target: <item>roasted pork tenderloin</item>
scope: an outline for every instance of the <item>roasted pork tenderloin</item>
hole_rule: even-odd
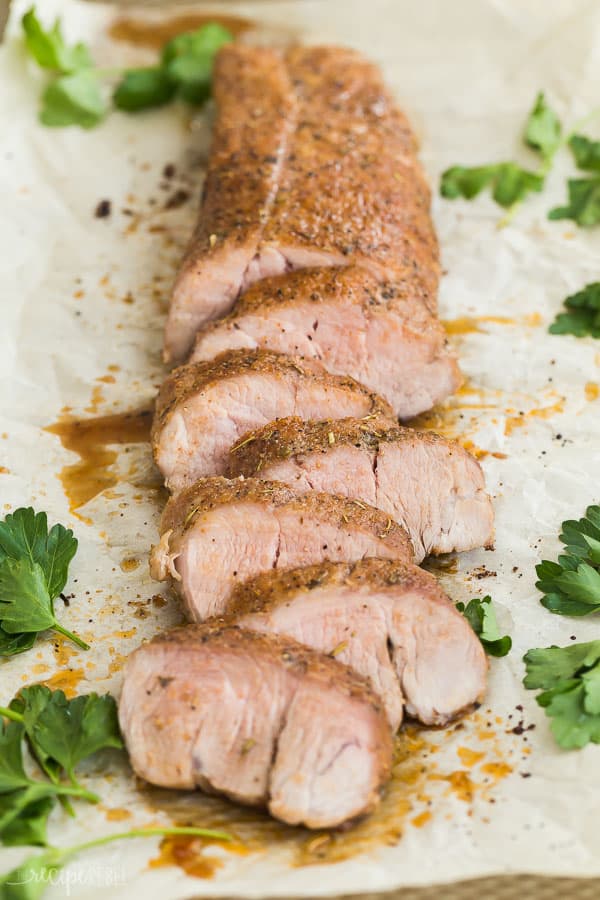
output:
[[[242,582],[265,571],[314,564],[324,560],[353,561],[370,555],[413,562],[413,549],[406,531],[386,514],[359,502],[321,493],[298,491],[280,483],[253,479],[228,480],[221,476],[201,480],[169,500],[162,516],[160,542],[151,551],[151,574],[158,580],[172,579],[181,596],[188,618],[195,622],[225,613],[232,591]]]
[[[367,503],[384,511],[407,529],[414,547],[415,559],[419,562],[427,555],[469,550],[481,546],[490,547],[493,541],[493,508],[485,487],[484,475],[478,461],[456,442],[432,433],[418,431],[375,419],[344,419],[308,423],[294,417],[279,420],[248,434],[229,452],[228,476],[258,476],[283,482],[298,490],[327,491]]]
[[[217,117],[198,227],[193,235],[174,287],[165,335],[165,360],[181,361],[190,350],[197,329],[228,312],[239,295],[259,279],[303,268],[359,264],[380,280],[394,279],[409,266],[417,272],[434,310],[439,270],[437,244],[429,213],[430,192],[416,157],[415,142],[405,117],[399,112],[383,83],[378,69],[354,50],[336,47],[295,47],[286,52],[230,44],[217,57],[214,78]]]
[[[320,828],[335,827],[370,812],[377,804],[391,769],[393,738],[380,702],[366,681],[335,660],[304,647],[287,638],[230,628],[199,625],[171,630],[140,646],[127,660],[119,710],[120,725],[135,773],[152,784],[179,789],[201,788],[245,804],[267,808],[272,815],[289,824]]]
[[[391,409],[384,401],[350,378],[328,374],[317,361],[304,361],[266,351],[237,350],[222,354],[213,361],[180,367],[165,380],[158,395],[152,431],[152,442],[155,460],[170,491],[178,491],[201,477],[225,473],[228,452],[249,431],[282,416],[294,415],[303,418],[325,418],[333,416],[392,416]]]
[[[330,373],[351,376],[387,400],[398,417],[406,419],[425,411],[454,392],[462,381],[455,355],[449,348],[444,327],[428,309],[428,296],[417,273],[410,266],[397,282],[380,282],[358,265],[344,268],[307,269],[263,280],[252,286],[240,299],[231,314],[199,331],[190,361],[209,360],[226,350],[261,348],[321,362]]]
[[[469,624],[442,590],[433,576],[414,565],[391,560],[367,558],[353,563],[324,562],[317,565],[289,570],[268,571],[240,585],[233,594],[228,605],[227,620],[248,629],[264,633],[285,635],[335,658],[369,680],[374,691],[380,696],[394,732],[400,726],[404,711],[427,725],[444,725],[462,713],[470,710],[483,696],[488,665],[481,643]]]

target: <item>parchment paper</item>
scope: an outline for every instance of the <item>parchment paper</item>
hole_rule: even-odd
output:
[[[496,549],[465,554],[439,571],[445,587],[457,601],[492,593],[503,629],[513,634],[513,653],[492,663],[488,696],[482,709],[455,731],[420,731],[406,739],[386,815],[361,831],[364,851],[327,865],[307,837],[266,837],[232,853],[215,846],[205,852],[222,863],[211,880],[190,877],[177,866],[148,867],[159,851],[156,839],[114,845],[73,863],[47,896],[170,898],[232,894],[256,897],[304,893],[312,896],[381,889],[504,872],[600,875],[596,817],[600,804],[600,746],[564,753],[553,743],[544,714],[522,686],[524,650],[600,637],[598,619],[571,620],[553,616],[540,607],[533,566],[542,558],[556,558],[560,522],[600,500],[599,343],[547,334],[547,327],[567,294],[598,278],[599,232],[546,221],[546,211],[564,200],[571,163],[566,153],[559,159],[543,195],[529,200],[509,227],[498,230],[499,209],[484,197],[472,203],[433,200],[446,274],[441,289],[441,312],[460,351],[467,387],[442,410],[421,422],[461,438],[481,456],[498,517]],[[108,475],[116,483],[73,512],[58,475],[77,459],[44,427],[67,415],[84,416],[133,409],[149,402],[164,374],[160,361],[161,328],[174,268],[195,216],[208,134],[207,120],[175,107],[134,117],[115,114],[96,130],[46,129],[37,123],[37,102],[45,77],[23,56],[18,22],[28,3],[15,1],[0,61],[0,251],[2,310],[0,337],[0,496],[3,512],[31,503],[74,529],[80,543],[67,590],[75,595],[60,620],[92,642],[89,653],[45,637],[29,653],[0,664],[0,702],[5,704],[22,684],[45,679],[74,691],[118,691],[122,659],[144,638],[180,619],[176,601],[149,578],[146,561],[163,501],[146,444],[121,447]],[[227,4],[227,12],[251,16],[273,30],[292,30],[305,40],[350,43],[376,59],[414,122],[433,185],[446,166],[512,159],[536,165],[519,143],[522,124],[537,91],[544,88],[565,122],[573,122],[597,104],[600,63],[600,7],[592,0],[520,0],[285,2]],[[129,826],[168,823],[171,815],[138,789],[122,754],[103,755],[86,773],[91,787],[104,797],[100,808],[79,807],[76,820],[53,813],[51,839],[65,845]],[[107,38],[106,27],[115,13],[106,7],[44,0],[37,7],[46,22],[60,12],[69,38],[91,42],[100,62],[124,65],[145,54]],[[0,850],[0,870],[5,871],[26,855],[23,848]],[[111,201],[111,216],[96,219],[94,209],[103,198]],[[209,825],[215,808],[191,798]],[[162,175],[167,163],[177,168],[173,178]]]

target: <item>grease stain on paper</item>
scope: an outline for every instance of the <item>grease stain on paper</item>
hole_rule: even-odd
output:
[[[125,16],[119,16],[111,25],[108,32],[110,38],[117,41],[124,42],[140,47],[160,50],[166,42],[180,34],[196,30],[209,23],[217,23],[226,28],[236,37],[255,26],[252,20],[233,15],[216,12],[203,13],[190,11],[158,20],[152,20],[148,18]]]
[[[105,490],[113,487],[120,481],[119,476],[113,467],[119,456],[115,446],[148,442],[153,414],[150,408],[88,418],[75,418],[66,412],[57,422],[45,427],[46,431],[58,436],[64,448],[76,454],[80,458],[77,462],[65,465],[59,475],[71,512],[77,514],[77,510]]]
[[[152,812],[166,812],[177,825],[197,826],[226,831],[232,836],[234,842],[221,845],[225,851],[248,854],[263,854],[277,848],[287,853],[291,865],[297,867],[341,862],[378,848],[398,844],[407,828],[424,828],[441,812],[442,804],[449,795],[471,805],[476,798],[484,802],[494,802],[492,795],[495,786],[514,770],[509,760],[517,748],[499,742],[479,744],[477,730],[484,720],[476,713],[447,730],[429,729],[411,724],[404,727],[397,738],[392,776],[379,807],[369,816],[348,829],[311,831],[305,828],[288,826],[255,809],[240,807],[219,798],[200,794],[171,791],[140,785]],[[177,865],[187,873],[203,878],[210,878],[227,859],[205,853],[214,842],[175,836],[163,840],[157,857],[150,862],[151,867]],[[461,767],[451,771],[443,771],[434,756],[464,734],[468,728],[471,733],[468,739],[475,747],[458,746],[457,752]],[[494,739],[505,733],[500,729],[492,732]],[[444,804],[444,815],[449,811]]]

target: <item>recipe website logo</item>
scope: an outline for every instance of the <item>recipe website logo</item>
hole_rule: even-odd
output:
[[[52,887],[60,887],[65,897],[77,896],[81,888],[112,888],[125,885],[126,881],[124,869],[120,867],[101,865],[86,865],[85,867],[74,864],[67,868],[61,869],[46,867],[38,867],[26,864],[14,871],[12,879],[6,882],[6,886],[43,885],[47,888]]]

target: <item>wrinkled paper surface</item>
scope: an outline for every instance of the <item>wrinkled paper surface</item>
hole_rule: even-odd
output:
[[[588,502],[599,502],[600,440],[600,342],[548,335],[547,328],[566,295],[599,278],[600,229],[584,231],[567,222],[548,222],[546,212],[566,198],[565,179],[574,169],[568,153],[561,153],[543,194],[528,200],[509,227],[497,229],[501,211],[488,199],[452,203],[433,196],[445,272],[440,310],[457,345],[467,382],[460,395],[427,421],[479,450],[498,517],[496,550],[464,554],[439,574],[455,601],[492,593],[503,632],[512,634],[515,647],[507,659],[493,660],[485,705],[456,731],[419,731],[398,771],[384,826],[362,826],[363,850],[338,863],[324,863],[308,837],[272,838],[235,854],[214,845],[205,852],[220,863],[211,880],[189,876],[177,866],[147,866],[158,853],[158,839],[115,844],[72,863],[47,897],[77,896],[146,897],[317,895],[373,890],[507,872],[598,876],[597,812],[600,807],[600,746],[564,753],[553,743],[545,716],[522,685],[522,655],[528,648],[600,638],[598,619],[574,620],[553,616],[540,606],[533,567],[542,558],[556,558],[560,522],[581,516]],[[149,402],[164,375],[160,360],[162,324],[174,269],[194,219],[208,137],[207,118],[176,107],[137,116],[114,114],[94,131],[43,128],[37,121],[37,103],[46,76],[25,58],[19,38],[19,20],[28,3],[15,2],[0,60],[0,259],[2,291],[0,342],[0,489],[4,512],[29,503],[75,529],[80,546],[66,591],[76,595],[58,617],[92,643],[88,653],[44,636],[29,653],[0,663],[0,702],[5,704],[22,684],[43,680],[79,691],[119,691],[121,661],[142,639],[180,619],[176,601],[147,575],[147,555],[163,501],[145,444],[111,448],[118,456],[106,471],[113,483],[74,514],[58,475],[77,460],[46,427],[64,415],[90,416],[138,408]],[[597,104],[600,63],[600,7],[584,0],[476,0],[293,2],[230,3],[227,12],[251,16],[267,28],[300,34],[304,40],[350,43],[377,60],[420,135],[423,161],[434,186],[446,166],[516,159],[533,168],[537,162],[520,143],[521,126],[538,90],[544,89],[565,123],[573,123]],[[103,800],[99,807],[79,807],[75,821],[56,810],[51,819],[51,837],[62,845],[137,825],[168,823],[171,815],[138,789],[121,753],[95,759],[84,775]],[[127,65],[146,53],[106,37],[114,9],[45,0],[37,5],[45,21],[60,12],[69,38],[87,40],[103,65]],[[5,871],[24,857],[24,848],[1,849],[0,870]],[[96,219],[94,209],[103,198],[111,202],[111,216]],[[202,797],[190,799],[202,822]],[[177,168],[173,179],[162,176],[167,163]]]

